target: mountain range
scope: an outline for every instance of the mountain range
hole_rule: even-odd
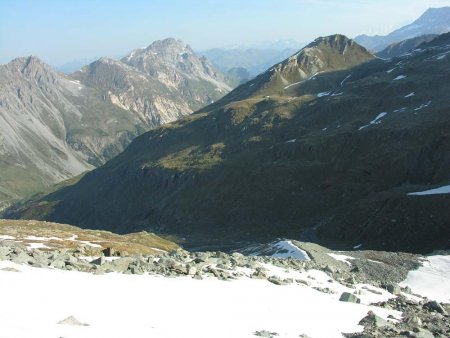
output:
[[[107,229],[119,233],[147,230],[181,236],[186,247],[229,248],[257,241],[262,242],[278,237],[302,239],[319,242],[338,248],[359,247],[394,250],[425,251],[448,246],[449,199],[447,195],[414,193],[450,184],[449,167],[450,130],[448,90],[450,33],[423,44],[415,52],[388,60],[378,59],[354,41],[340,35],[319,38],[293,56],[274,66],[253,80],[237,88],[220,100],[186,117],[137,137],[126,150],[101,167],[86,174],[79,182],[45,195],[37,196],[7,211],[6,217],[52,220],[89,228]]]
[[[227,74],[231,74],[237,70],[235,69],[244,68],[248,74],[238,77],[239,82],[242,83],[263,72],[273,65],[281,61],[294,54],[299,49],[287,48],[282,49],[274,48],[265,49],[263,48],[232,48],[228,49],[214,48],[199,53],[208,58],[218,69]]]
[[[225,77],[212,66],[205,58],[197,57],[190,47],[173,38],[152,43],[148,48],[134,51],[120,61],[112,58],[101,58],[69,76],[57,72],[36,57],[18,58],[5,65],[0,66],[0,136],[2,140],[0,144],[0,207],[58,182],[73,177],[102,164],[119,153],[137,136],[150,129],[175,120],[225,95],[231,88],[225,81]]]
[[[379,52],[394,43],[396,43],[423,35],[432,34],[441,34],[450,31],[450,7],[443,7],[441,8],[430,8],[416,20],[412,23],[396,30],[385,36],[375,35],[377,36],[360,35],[355,38],[355,41],[370,50],[375,52]]]

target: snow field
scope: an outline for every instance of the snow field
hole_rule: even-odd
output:
[[[127,337],[254,337],[253,333],[261,329],[279,333],[279,337],[296,337],[303,333],[312,337],[325,338],[342,337],[341,332],[355,332],[363,330],[357,323],[371,310],[386,319],[389,313],[399,318],[398,312],[369,306],[338,301],[340,293],[330,294],[311,289],[315,285],[329,285],[337,291],[351,290],[333,281],[324,272],[313,270],[305,272],[289,271],[273,266],[267,266],[271,274],[293,277],[305,278],[311,283],[311,287],[300,284],[277,286],[265,280],[253,280],[245,277],[235,281],[227,282],[211,278],[196,280],[186,277],[172,278],[117,274],[94,275],[80,272],[35,268],[0,261],[0,299],[3,305],[0,309],[1,326],[0,338],[25,338]],[[356,286],[367,294],[358,295],[364,303],[386,299],[393,296],[385,292],[380,296]],[[70,315],[90,326],[75,326],[56,324]],[[1,271],[5,267],[12,267],[22,272]]]

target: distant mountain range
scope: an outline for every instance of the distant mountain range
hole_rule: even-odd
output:
[[[380,35],[373,36],[361,35],[356,37],[355,41],[370,50],[375,52],[379,52],[389,46],[389,45],[420,36],[430,34],[442,34],[450,31],[450,7],[444,7],[440,8],[429,8],[422,16],[412,23],[394,31],[386,36],[378,36]]]
[[[279,50],[275,48],[271,49],[249,48],[233,48],[227,49],[216,48],[200,52],[200,54],[206,57],[219,69],[223,72],[228,73],[237,68],[244,68],[248,73],[250,77],[241,79],[242,82],[255,76],[264,71],[271,66],[281,61],[294,54],[299,49],[288,48]]]
[[[58,221],[90,228],[106,229],[121,233],[131,232],[144,229],[184,237],[186,247],[226,248],[283,237],[320,242],[336,248],[358,247],[423,252],[448,247],[450,210],[448,195],[438,194],[417,195],[412,193],[450,184],[449,168],[450,126],[448,93],[450,89],[450,33],[420,45],[414,52],[389,60],[377,59],[363,47],[341,35],[319,38],[293,56],[274,66],[253,80],[240,86],[220,100],[178,121],[153,130],[135,139],[125,151],[101,167],[86,174],[79,182],[45,195],[37,196],[9,210],[4,216]]]
[[[9,201],[19,199],[55,183],[72,177],[102,164],[122,151],[133,138],[147,130],[177,119],[225,95],[231,88],[225,81],[225,77],[204,58],[197,57],[190,47],[173,38],[153,43],[147,48],[134,51],[121,61],[109,58],[101,58],[71,75],[58,73],[35,57],[19,58],[0,68],[0,138],[0,207]]]

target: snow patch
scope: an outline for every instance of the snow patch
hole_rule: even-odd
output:
[[[370,125],[379,124],[382,122],[379,120],[388,114],[386,112],[382,112],[384,113],[381,113],[373,120],[368,124],[360,127],[358,130],[361,130],[370,126]]]
[[[0,235],[0,240],[15,240],[16,238],[12,236],[6,235]]]
[[[356,258],[349,256],[340,254],[328,253],[329,256],[338,261],[344,262],[345,263],[351,266],[351,262],[349,262],[349,260],[353,260]]]
[[[415,92],[413,92],[409,94],[403,97],[407,98],[415,96]]]
[[[286,241],[280,241],[274,244],[274,248],[277,250],[273,255],[272,253],[272,257],[287,258],[293,258],[297,259],[306,260],[306,261],[310,260],[309,255],[303,250],[299,248],[290,241]]]
[[[392,80],[395,81],[401,80],[406,78],[408,76],[402,75],[401,75],[397,76],[397,77]]]
[[[297,277],[307,280],[313,286],[329,287],[335,294],[324,293],[300,283],[282,286],[275,285],[267,281],[247,278],[226,282],[213,278],[198,280],[187,277],[170,278],[148,275],[130,275],[111,273],[99,275],[70,271],[23,266],[6,261],[0,263],[0,268],[11,267],[22,270],[20,274],[0,270],[0,289],[9,291],[3,293],[0,314],[2,320],[1,335],[10,338],[87,337],[105,337],[114,338],[133,337],[137,338],[152,337],[186,337],[209,338],[212,332],[215,338],[235,337],[252,338],[255,331],[266,330],[278,333],[280,337],[298,337],[301,333],[313,337],[342,338],[342,332],[361,332],[364,328],[357,323],[371,310],[386,320],[389,314],[400,319],[400,312],[366,305],[371,302],[389,299],[393,296],[385,292],[380,295],[364,291],[363,285],[357,285],[356,289],[361,291],[362,305],[338,301],[340,293],[356,291],[332,280],[327,274],[316,270],[288,272],[284,269],[268,266],[271,273]],[[60,321],[71,316],[90,326],[57,325]],[[24,311],[23,304],[39,304],[39,311]],[[174,320],[174,302],[178,314]],[[143,310],[142,304],[152,304]],[[211,307],[215,311],[204,311]],[[30,289],[30,279],[34,284]],[[123,312],[116,309],[128,309]]]
[[[48,249],[51,248],[46,245],[42,243],[28,243],[27,246],[29,250],[34,249]]]
[[[418,111],[423,109],[429,107],[432,101],[428,101],[427,103],[422,104],[418,107],[414,109],[414,111]]]
[[[350,75],[349,75],[341,81],[340,86],[343,87],[345,83],[352,75],[351,73]]]
[[[317,95],[318,98],[325,97],[331,95],[331,92],[322,92],[318,94]]]
[[[428,257],[423,261],[423,265],[419,269],[409,272],[406,280],[399,285],[403,287],[409,286],[414,293],[439,302],[450,303],[450,255],[437,255]]]
[[[412,195],[419,196],[429,195],[444,194],[450,194],[450,185],[446,185],[448,186],[444,186],[437,188],[420,192],[418,192],[408,193],[408,195],[414,196]]]

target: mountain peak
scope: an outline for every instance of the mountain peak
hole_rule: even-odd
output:
[[[53,81],[55,77],[56,73],[50,66],[36,56],[31,55],[27,57],[20,57],[15,59],[8,63],[7,67],[15,71],[19,71],[25,76],[29,78],[43,79],[43,76]]]
[[[331,36],[320,37],[318,38],[304,48],[319,48],[323,46],[326,46],[340,51],[343,52],[347,46],[350,46],[355,45],[355,42],[344,35],[340,34],[329,35]]]
[[[189,46],[185,44],[182,40],[180,40],[173,38],[165,38],[167,39],[159,40],[155,41],[146,48],[145,50],[149,51],[154,50],[177,49],[183,49],[190,48]]]

